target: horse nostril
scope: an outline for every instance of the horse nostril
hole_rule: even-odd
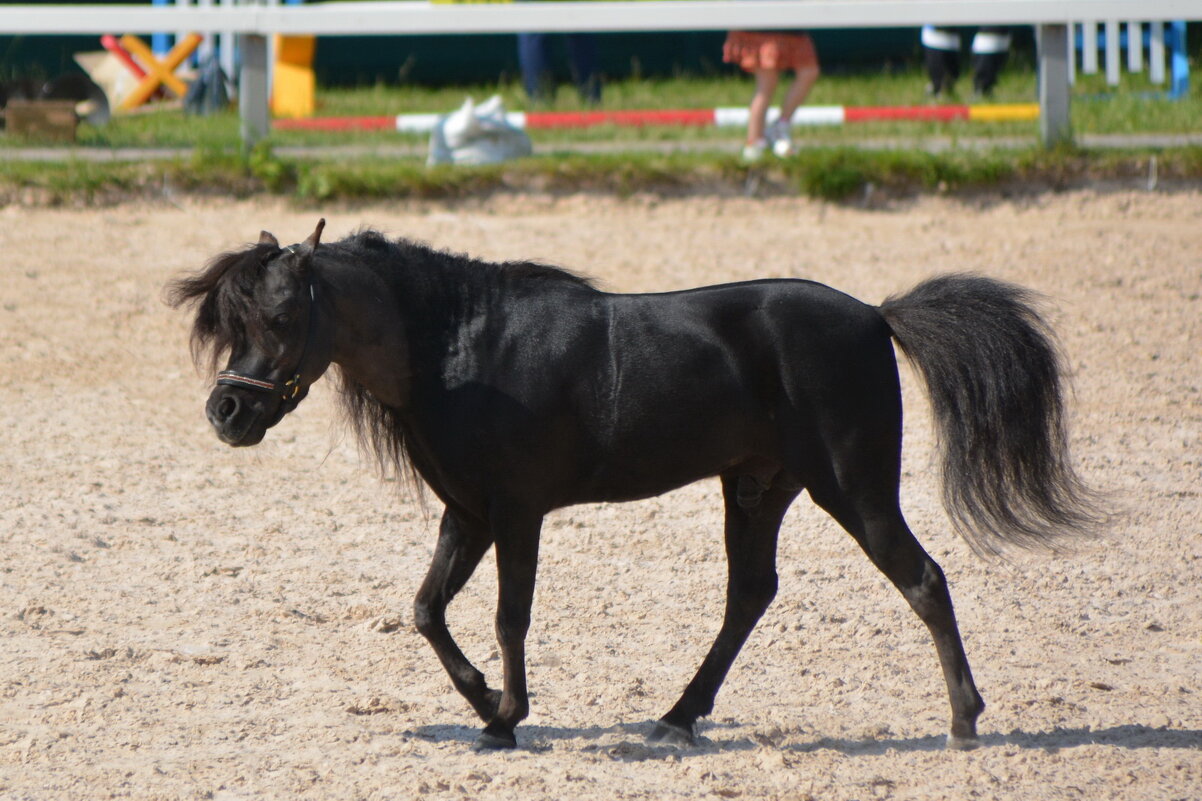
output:
[[[238,408],[238,402],[233,398],[227,396],[221,400],[216,409],[218,415],[221,419],[226,420],[230,419],[236,412]]]

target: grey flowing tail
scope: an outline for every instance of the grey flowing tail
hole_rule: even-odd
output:
[[[1106,521],[1095,494],[1084,484],[1070,464],[1064,406],[1064,366],[1051,329],[1033,306],[1034,292],[982,276],[955,274],[927,280],[905,295],[890,297],[879,308],[902,350],[923,376],[930,396],[941,446],[944,505],[957,531],[980,553],[997,554],[1007,543],[1024,547],[1050,547],[1062,536],[1093,533]]]

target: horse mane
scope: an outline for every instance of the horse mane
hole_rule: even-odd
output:
[[[364,228],[337,242],[323,247],[327,258],[337,259],[339,252],[360,261],[375,271],[389,284],[403,273],[407,279],[423,284],[434,297],[486,291],[486,287],[502,284],[509,286],[531,283],[553,283],[588,289],[596,288],[590,279],[552,265],[529,261],[488,262],[405,238],[390,239],[378,231]],[[421,482],[411,459],[402,411],[383,404],[339,369],[338,386],[342,416],[365,452],[373,456],[381,473],[407,477],[412,486],[420,488]]]
[[[250,301],[254,285],[260,279],[268,256],[278,250],[277,246],[261,243],[219,254],[197,273],[179,278],[169,283],[166,290],[167,302],[174,308],[195,304],[196,312],[190,335],[190,346],[193,360],[198,366],[207,360],[209,372],[213,372],[222,353],[239,349],[247,344],[250,335],[244,324],[246,318],[260,314]]]
[[[363,228],[328,247],[345,248],[355,255],[364,257],[386,269],[393,260],[398,260],[412,266],[441,268],[435,271],[425,270],[427,276],[440,274],[457,289],[469,291],[476,279],[497,279],[508,282],[541,281],[570,284],[586,288],[595,288],[594,280],[561,267],[527,260],[500,262],[489,262],[451,251],[437,248],[420,241],[403,238],[389,239],[381,232],[368,228]],[[464,278],[470,279],[465,286]]]
[[[363,387],[353,382],[339,368],[338,373],[338,393],[343,420],[355,436],[363,453],[374,458],[379,473],[384,477],[393,471],[397,477],[406,476],[413,487],[420,488],[421,483],[409,454],[408,440],[401,418],[400,410],[381,403]]]

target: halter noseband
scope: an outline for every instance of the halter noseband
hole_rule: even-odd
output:
[[[316,313],[316,286],[311,277],[308,283],[309,294],[311,299],[305,344],[292,377],[286,381],[280,382],[248,376],[233,370],[225,370],[217,373],[216,385],[240,387],[278,395],[285,401],[293,400],[299,395],[302,389],[300,381],[301,375],[314,334]],[[288,246],[284,251],[294,253],[294,246]]]

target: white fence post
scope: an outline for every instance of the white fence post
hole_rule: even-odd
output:
[[[1127,68],[1129,72],[1141,72],[1143,68],[1143,39],[1142,35],[1143,27],[1141,22],[1129,21],[1127,25],[1127,45],[1128,49]]]
[[[1088,75],[1098,73],[1098,61],[1097,54],[1098,46],[1097,25],[1095,21],[1081,22],[1082,32],[1082,55],[1081,72]]]
[[[1038,66],[1038,91],[1041,110],[1039,122],[1041,140],[1045,147],[1052,147],[1071,140],[1070,100],[1069,87],[1070,38],[1073,26],[1064,24],[1042,24],[1037,26]]]
[[[1163,22],[1155,21],[1150,24],[1149,69],[1149,80],[1155,84],[1165,83],[1165,50],[1164,27]]]
[[[224,31],[217,34],[219,57],[221,68],[225,75],[230,81],[234,81],[236,64],[236,37],[232,32]],[[237,0],[220,0],[221,6],[225,8],[232,8]]]
[[[1108,20],[1104,24],[1106,50],[1105,51],[1105,63],[1107,85],[1116,86],[1120,83],[1120,58],[1121,54],[1120,27],[1118,20]]]
[[[266,36],[259,34],[244,34],[239,37],[240,42],[241,64],[239,79],[239,106],[242,123],[240,129],[245,146],[252,146],[269,134],[269,102],[267,76],[268,58],[268,42]]]
[[[177,30],[174,34],[174,39],[173,46],[182,42],[192,32],[185,30]],[[191,0],[176,0],[175,8],[186,13],[191,5]],[[191,57],[183,63],[191,63]]]

